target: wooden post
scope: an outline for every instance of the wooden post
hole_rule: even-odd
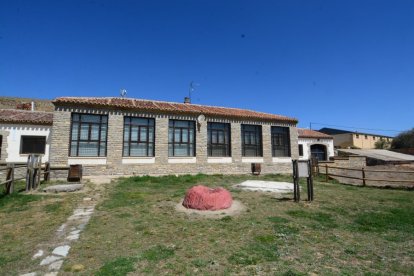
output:
[[[363,186],[366,186],[365,174],[365,170],[363,166],[361,172],[362,170],[362,174]]]
[[[25,190],[26,192],[31,190],[31,185],[32,187],[31,180],[31,156],[33,155],[29,155],[28,158],[27,164],[26,179],[26,188]]]
[[[325,164],[325,182],[328,182],[329,178],[328,173],[328,166],[329,165]]]
[[[14,164],[12,163],[8,169],[7,174],[6,181],[10,181],[6,184],[6,194],[12,194],[14,191]]]
[[[51,163],[47,162],[46,161],[45,166],[44,181],[47,182],[51,181],[50,180],[50,164]]]

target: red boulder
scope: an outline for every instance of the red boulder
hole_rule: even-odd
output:
[[[229,191],[225,189],[220,187],[216,188],[210,188],[202,185],[198,185],[193,187],[188,190],[184,199],[182,205],[187,208],[201,210],[218,210],[230,208],[232,204],[232,197]]]

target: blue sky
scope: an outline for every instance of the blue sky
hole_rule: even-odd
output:
[[[296,117],[301,127],[308,127],[310,122],[375,129],[402,130],[413,128],[414,114],[412,108],[414,101],[414,1],[349,0],[303,1],[224,1],[218,0],[166,1],[38,1],[0,0],[0,95],[45,98],[64,96],[118,96],[120,88],[126,88],[130,97],[182,102],[191,80],[200,84],[193,96],[193,103],[244,108]],[[370,132],[392,135],[396,132],[370,130]],[[324,126],[313,124],[316,129]]]

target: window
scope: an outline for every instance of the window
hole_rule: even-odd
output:
[[[289,128],[287,127],[282,127],[272,126],[271,129],[272,154],[273,157],[289,157],[290,155],[290,145]]]
[[[373,136],[373,140],[377,139],[376,138],[376,136]]]
[[[108,119],[107,115],[100,115],[84,114],[72,113],[71,129],[70,152],[70,156],[81,157],[102,157],[106,156],[107,136],[107,131]]]
[[[230,138],[230,124],[226,123],[215,123],[209,122],[207,127],[208,131],[208,156],[225,157],[231,156],[230,143],[231,139]]]
[[[154,145],[155,135],[154,130],[155,120],[150,118],[124,117],[124,137],[123,152],[123,156],[132,157],[145,157],[154,156]]]
[[[365,135],[365,139],[368,139],[368,135]]]
[[[241,125],[242,139],[242,156],[247,157],[253,157],[262,156],[262,130],[261,126],[255,125]]]
[[[21,136],[20,153],[21,154],[43,154],[45,153],[46,141],[46,136]]]
[[[303,155],[303,145],[301,144],[299,144],[299,156],[302,157]]]
[[[357,134],[356,133],[356,138],[359,139],[359,135]]]
[[[168,145],[169,151],[169,156],[174,157],[190,157],[195,156],[195,121],[171,120],[169,122],[169,141]]]
[[[2,145],[2,141],[3,137],[4,136],[0,135],[0,159],[1,157]]]

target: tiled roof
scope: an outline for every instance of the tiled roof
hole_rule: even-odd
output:
[[[31,111],[22,110],[8,109],[0,109],[0,123],[4,123],[27,124],[49,125],[53,125],[53,113],[49,112]]]
[[[214,117],[228,117],[242,119],[251,119],[267,121],[279,121],[296,124],[297,123],[297,119],[284,116],[241,109],[209,106],[203,105],[167,102],[159,101],[137,99],[125,98],[108,98],[102,97],[98,98],[80,97],[61,97],[56,99],[52,102],[56,105],[69,105],[98,107],[124,109],[152,112],[168,113],[189,114],[195,115],[202,114]]]
[[[308,129],[306,129],[298,128],[298,137],[301,138],[311,138],[328,139],[333,139],[333,137],[329,135],[316,131]]]

